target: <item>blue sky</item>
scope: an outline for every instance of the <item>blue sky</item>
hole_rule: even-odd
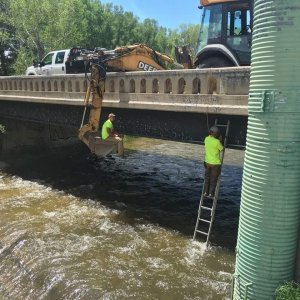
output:
[[[130,11],[142,21],[146,18],[151,18],[157,20],[160,26],[174,29],[179,27],[179,25],[184,24],[199,24],[201,19],[200,12],[198,8],[200,0],[186,0],[182,1],[178,0],[100,0],[101,3],[112,3],[116,5],[121,5],[125,11]]]

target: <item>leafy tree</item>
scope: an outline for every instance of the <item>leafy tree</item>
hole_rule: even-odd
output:
[[[113,31],[112,42],[112,48],[128,44],[136,43],[136,37],[134,33],[134,29],[135,29],[138,23],[138,19],[130,12],[126,12],[124,13],[123,9],[120,7],[115,7],[114,11],[113,12],[113,18],[112,27]]]
[[[163,53],[167,53],[170,54],[173,47],[173,45],[169,40],[169,32],[166,28],[162,27],[160,27],[155,37],[155,44],[158,50]]]
[[[275,294],[275,299],[278,300],[299,300],[300,298],[300,286],[299,284],[292,281],[293,282],[285,282],[276,289]]]
[[[33,58],[37,57],[40,61],[49,50],[51,50],[71,47],[75,44],[85,44],[87,29],[87,23],[84,17],[87,13],[87,4],[91,1],[71,0],[62,0],[58,1],[46,0],[41,1],[37,0],[11,0],[10,7],[11,19],[16,29],[16,36],[20,43],[20,47],[17,51],[18,57],[15,63],[15,71],[18,73],[23,73],[25,69],[31,62]]]
[[[9,18],[9,0],[0,0],[0,75],[10,75],[13,71],[11,66],[15,58],[14,45],[16,41],[14,37],[15,29],[12,23]]]

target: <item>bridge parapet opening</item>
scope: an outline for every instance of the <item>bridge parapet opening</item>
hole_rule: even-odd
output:
[[[76,79],[75,86],[75,92],[80,92],[80,82],[77,80]]]
[[[110,92],[114,93],[115,91],[115,82],[112,78],[109,82],[109,90],[108,88],[109,92]]]
[[[152,93],[159,93],[159,82],[157,78],[155,78],[152,82]]]
[[[209,77],[207,87],[207,94],[213,94],[217,93],[217,79],[214,77]]]
[[[129,92],[131,93],[135,93],[135,80],[133,79],[131,79],[129,85]]]
[[[123,79],[122,78],[119,82],[119,92],[121,93],[125,93],[125,83]]]
[[[72,81],[70,80],[68,80],[68,85],[67,83],[68,86],[68,90],[67,88],[68,92],[72,92]]]
[[[185,92],[186,82],[184,78],[180,78],[178,81],[178,89],[177,93],[180,94],[184,94]]]
[[[144,79],[142,79],[140,85],[140,93],[146,93],[146,80]]]
[[[195,78],[193,79],[192,88],[192,94],[200,94],[201,92],[201,80],[199,78]]]
[[[173,93],[172,92],[172,82],[170,78],[168,78],[167,80],[166,78],[165,85],[164,93],[169,94]]]
[[[87,80],[84,80],[83,85],[83,92],[86,92],[87,91],[87,87],[88,85]]]

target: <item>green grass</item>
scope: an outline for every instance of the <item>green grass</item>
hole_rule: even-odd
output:
[[[278,287],[275,292],[275,299],[278,300],[300,300],[300,286],[298,283],[292,282],[285,282],[285,283]]]

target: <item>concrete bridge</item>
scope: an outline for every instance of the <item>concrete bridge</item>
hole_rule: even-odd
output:
[[[245,143],[248,110],[247,112],[250,68],[245,67],[199,70],[174,70],[150,72],[141,72],[113,73],[107,74],[101,123],[110,111],[114,112],[117,116],[116,125],[117,130],[125,134],[190,142],[201,142],[207,134],[208,127],[212,125],[217,117],[220,123],[231,121],[229,142],[231,146],[243,147]],[[78,75],[40,76],[30,76],[0,77],[0,124],[4,124],[9,133],[2,140],[2,148],[7,149],[14,147],[16,143],[24,145],[63,139],[77,135],[83,113],[83,101],[87,85],[87,81],[83,73]]]

